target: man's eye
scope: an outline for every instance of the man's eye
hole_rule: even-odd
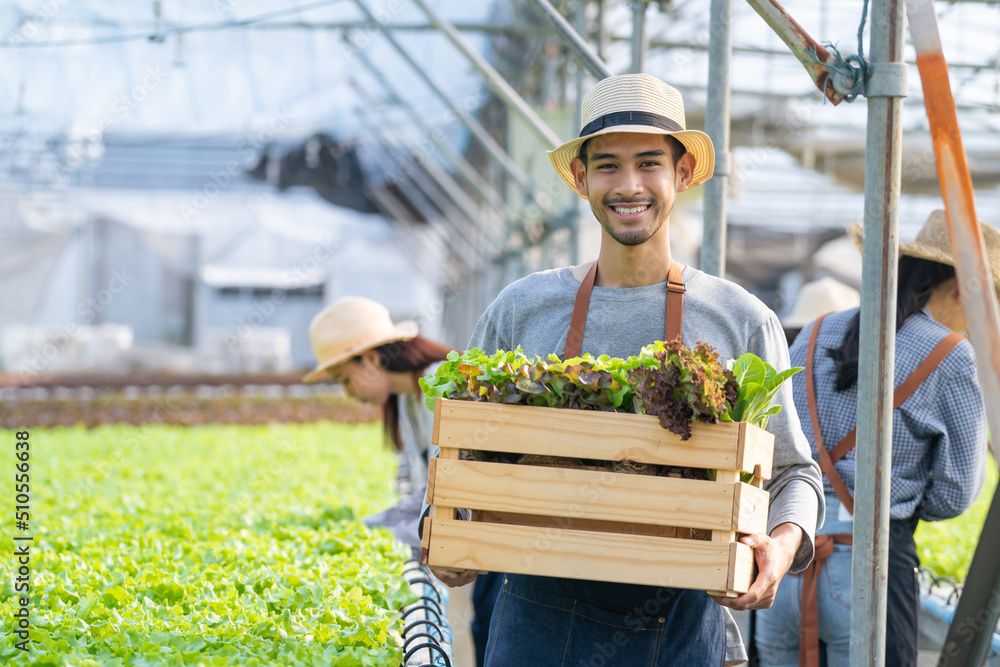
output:
[[[645,161],[639,166],[646,167],[650,166],[654,167],[659,166],[659,163],[655,161]]]

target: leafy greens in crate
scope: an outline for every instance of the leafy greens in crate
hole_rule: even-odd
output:
[[[691,422],[745,421],[765,429],[769,417],[779,413],[782,405],[770,405],[781,384],[802,368],[792,368],[781,372],[749,352],[723,366],[715,349],[701,341],[690,350],[678,339],[670,342],[655,342],[643,348],[639,355],[622,359],[603,355],[595,358],[589,354],[564,360],[553,353],[544,359],[526,357],[520,348],[488,354],[475,347],[464,353],[452,352],[435,373],[419,380],[428,408],[433,410],[435,398],[521,405],[624,412],[657,416],[662,427],[681,436],[682,441],[691,437]],[[661,474],[678,474],[677,470],[667,470]]]

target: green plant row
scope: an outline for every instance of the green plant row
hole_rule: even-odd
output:
[[[15,664],[58,665],[336,665],[346,667],[397,667],[400,663],[398,610],[416,598],[400,576],[409,551],[384,530],[369,530],[355,520],[390,503],[395,464],[375,425],[318,424],[259,426],[104,426],[89,431],[79,428],[32,429],[32,472],[31,649],[27,654],[15,647],[18,638],[8,631],[0,644],[0,661]],[[19,604],[12,586],[14,558],[0,558],[0,615],[9,621]],[[5,544],[12,544],[10,526],[3,525]],[[13,431],[0,431],[12,443]]]
[[[945,521],[927,522],[920,522],[914,535],[921,563],[939,575],[948,577],[958,582],[963,582],[967,575],[969,566],[980,539],[983,526],[998,484],[998,470],[996,460],[990,455],[987,465],[987,476],[983,487],[973,506],[961,515]]]

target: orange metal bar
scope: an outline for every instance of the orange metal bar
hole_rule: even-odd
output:
[[[994,283],[986,259],[982,230],[975,211],[972,183],[962,142],[946,62],[942,52],[933,0],[907,0],[907,12],[928,114],[940,185],[945,204],[956,268],[965,313],[968,336],[975,350],[978,374],[983,388],[987,418],[995,429],[1000,422],[1000,320]],[[968,578],[953,619],[939,665],[983,665],[1000,609],[994,604],[1000,587],[1000,561],[996,552],[997,538],[1000,533],[1000,494],[996,494],[982,531],[981,540],[971,563]]]

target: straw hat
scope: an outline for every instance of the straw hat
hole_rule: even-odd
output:
[[[838,281],[831,277],[826,277],[803,285],[798,294],[792,313],[782,321],[782,326],[788,329],[800,329],[824,313],[843,311],[860,305],[860,293],[855,289]]]
[[[394,325],[387,308],[371,300],[360,297],[344,297],[315,316],[310,325],[311,344],[318,363],[315,369],[303,377],[302,381],[306,383],[317,381],[331,368],[370,349],[393,342],[414,339],[418,334],[418,327],[415,321],[404,321]]]
[[[955,262],[945,210],[935,210],[930,215],[912,242],[900,244],[900,254],[933,261],[955,267]],[[995,284],[1000,287],[1000,231],[991,226],[979,221],[985,243],[986,258]],[[848,226],[848,232],[860,250],[862,246],[862,225],[858,221]]]
[[[582,100],[582,128],[578,137],[548,152],[553,167],[570,188],[586,199],[577,189],[569,163],[579,155],[580,145],[589,138],[614,132],[628,132],[675,136],[696,159],[692,187],[704,183],[712,177],[714,169],[714,148],[708,135],[700,131],[686,129],[683,99],[679,91],[653,76],[646,74],[626,74],[602,79]]]

